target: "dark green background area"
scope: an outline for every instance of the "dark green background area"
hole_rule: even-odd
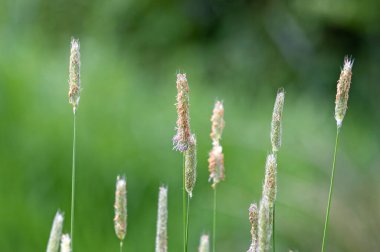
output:
[[[72,146],[72,109],[68,102],[68,72],[70,37],[79,38],[81,43],[81,73],[82,91],[77,117],[77,188],[74,251],[118,251],[119,244],[113,230],[113,206],[116,175],[125,174],[128,181],[128,230],[124,251],[154,251],[158,187],[164,183],[169,189],[169,252],[182,251],[181,154],[172,150],[175,121],[176,72],[187,72],[191,93],[191,127],[198,140],[198,178],[191,203],[189,251],[197,251],[200,234],[212,231],[212,191],[208,182],[207,157],[212,144],[209,138],[211,112],[216,98],[224,101],[226,126],[222,142],[225,157],[226,179],[218,188],[217,237],[217,252],[247,251],[250,241],[248,211],[249,203],[260,200],[266,155],[270,152],[269,134],[272,109],[277,89],[282,86],[287,91],[283,119],[283,144],[278,157],[278,199],[276,207],[277,251],[320,251],[330,175],[335,132],[334,107],[336,84],[345,54],[355,58],[348,111],[343,124],[337,162],[336,182],[327,247],[327,251],[380,251],[380,163],[379,104],[380,80],[380,2],[376,0],[248,1],[207,0],[179,1],[125,0],[95,1],[1,0],[0,8],[0,251],[9,252],[45,251],[54,213],[59,209],[65,212],[64,232],[69,232]]]

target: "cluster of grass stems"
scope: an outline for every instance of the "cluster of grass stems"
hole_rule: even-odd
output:
[[[277,192],[277,166],[278,152],[281,146],[282,132],[282,115],[285,97],[285,91],[281,88],[277,93],[273,110],[270,135],[271,149],[266,161],[265,174],[261,199],[258,204],[254,202],[249,206],[249,219],[251,226],[251,242],[247,252],[258,252],[275,251],[275,204]],[[176,106],[177,112],[176,133],[173,139],[173,149],[182,153],[183,161],[182,167],[183,197],[183,251],[188,252],[190,204],[192,196],[192,192],[196,182],[197,152],[196,136],[190,130],[189,87],[186,74],[178,73],[176,83],[177,89]],[[62,234],[64,215],[59,210],[55,216],[46,252],[68,252],[73,251],[75,199],[76,114],[80,97],[80,62],[79,41],[72,38],[71,45],[69,75],[69,101],[73,108],[73,129],[71,207],[70,222],[70,234]],[[216,252],[217,196],[217,185],[224,180],[224,157],[221,142],[224,125],[224,106],[222,101],[216,101],[211,118],[211,139],[212,147],[208,157],[211,187],[213,191],[212,242],[211,246],[212,252]],[[337,124],[337,129],[328,199],[321,251],[324,252],[326,241],[334,183],[335,168],[339,134],[347,108],[348,96],[351,80],[353,61],[346,57],[344,61],[344,66],[338,80],[335,111],[335,117]],[[123,244],[127,231],[127,182],[125,176],[117,176],[115,195],[115,210],[114,225],[115,233],[120,243],[120,251],[123,251]],[[168,236],[167,232],[168,214],[167,204],[168,198],[168,187],[160,186],[159,190],[155,252],[168,252]],[[198,252],[210,252],[209,234],[202,234],[200,240]]]

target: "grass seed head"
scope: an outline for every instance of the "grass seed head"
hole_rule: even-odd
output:
[[[176,104],[177,112],[177,117],[176,128],[177,132],[175,136],[173,137],[173,141],[174,149],[178,151],[183,152],[187,150],[189,146],[190,142],[191,135],[190,130],[189,105],[189,88],[186,76],[186,74],[177,73],[177,79],[176,83],[177,87],[177,100]]]
[[[212,140],[215,145],[221,140],[222,134],[224,127],[225,123],[224,118],[224,109],[223,104],[221,101],[217,101],[214,106],[212,117],[211,116],[212,127],[210,136]]]
[[[272,116],[271,131],[271,138],[272,148],[273,152],[277,152],[281,146],[282,130],[282,116],[284,103],[285,95],[284,89],[280,88],[278,91],[275,102]]]
[[[208,158],[209,166],[209,170],[210,174],[209,181],[212,181],[212,186],[214,189],[216,185],[225,178],[224,171],[224,156],[222,152],[222,147],[219,145],[215,145],[217,146],[213,146],[213,147],[209,154],[209,160]]]
[[[272,231],[272,221],[271,215],[272,213],[270,209],[268,199],[264,197],[261,200],[259,208],[258,225],[258,244],[257,251],[260,252],[265,252],[269,251]]]
[[[254,203],[250,205],[249,210],[249,219],[251,226],[251,239],[252,239],[250,247],[248,251],[246,252],[256,252],[257,248],[258,238],[258,210],[257,205],[258,204]]]
[[[192,134],[190,141],[189,148],[186,150],[185,155],[185,188],[190,197],[192,197],[192,192],[195,185],[196,180],[196,176],[197,156],[197,151],[196,138],[194,134]]]
[[[114,224],[115,232],[119,240],[122,241],[125,237],[127,230],[127,198],[126,179],[123,177],[118,176],[117,179],[116,184],[115,199],[115,203],[114,207],[115,211]]]
[[[265,178],[263,188],[263,198],[266,198],[270,207],[273,207],[276,198],[277,188],[277,165],[276,158],[274,154],[269,154],[266,161],[266,165]]]
[[[64,234],[62,235],[61,244],[61,250],[59,251],[64,252],[71,252],[71,239],[69,234]]]
[[[200,241],[199,252],[209,252],[210,248],[209,250],[209,236],[207,235],[202,235],[200,239]]]
[[[159,189],[158,211],[157,221],[156,242],[155,248],[155,252],[167,252],[167,223],[168,219],[167,198],[168,191],[167,187],[161,186]]]
[[[340,77],[337,83],[337,91],[335,105],[335,117],[337,124],[338,127],[340,128],[347,110],[347,106],[349,95],[349,91],[351,83],[352,73],[352,67],[354,62],[355,61],[350,58],[346,56],[344,59],[344,65],[342,71],[341,69]]]
[[[209,154],[209,160],[208,158],[209,166],[209,170],[210,174],[209,181],[212,181],[212,187],[215,188],[216,184],[223,180],[224,180],[224,156],[222,152],[222,147],[220,141],[222,137],[222,133],[225,125],[224,118],[224,109],[222,101],[216,101],[211,118],[211,123],[212,123],[210,136],[212,141],[212,149]]]
[[[63,221],[64,219],[63,214],[58,211],[55,216],[52,227],[48,244],[47,248],[47,252],[58,252],[61,238],[63,225]]]
[[[70,61],[69,70],[69,102],[71,105],[72,103],[74,115],[75,114],[79,103],[80,97],[80,47],[79,40],[72,38],[71,43]]]

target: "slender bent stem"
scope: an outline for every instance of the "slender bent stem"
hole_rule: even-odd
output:
[[[187,198],[187,207],[186,216],[187,214],[186,221],[186,239],[185,241],[186,251],[188,247],[188,241],[189,225],[189,218],[190,202],[190,197],[188,193]]]
[[[273,205],[273,214],[272,218],[273,222],[272,227],[272,235],[273,233],[272,244],[273,252],[275,252],[275,202]]]
[[[329,192],[328,201],[326,212],[326,216],[323,235],[322,247],[321,251],[324,252],[325,244],[326,241],[327,229],[329,221],[330,212],[332,195],[333,191],[334,183],[335,167],[337,150],[339,135],[340,129],[341,128],[337,127],[336,137],[335,144],[333,162],[331,177],[330,186]]]
[[[184,248],[184,252],[187,252],[187,228],[186,205],[186,197],[185,180],[185,154],[184,152],[183,159],[183,232]]]
[[[74,231],[74,213],[75,193],[75,163],[76,143],[76,115],[74,111],[73,124],[73,144],[72,163],[72,179],[71,184],[72,182],[71,205],[71,245],[73,249]]]
[[[215,252],[216,250],[216,204],[217,206],[216,201],[216,191],[217,189],[215,184],[214,192],[214,196],[213,211],[213,250],[211,251]]]

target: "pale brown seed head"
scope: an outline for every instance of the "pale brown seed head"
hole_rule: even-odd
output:
[[[340,77],[337,84],[337,91],[335,105],[335,117],[337,124],[338,127],[340,128],[347,110],[347,106],[349,95],[349,91],[351,83],[352,73],[353,60],[346,56],[344,60],[344,65],[342,71],[341,69]]]
[[[192,197],[192,192],[195,185],[197,172],[196,173],[197,159],[197,151],[196,138],[194,134],[191,135],[189,147],[186,151],[185,154],[185,188],[190,197]]]
[[[168,215],[168,211],[167,207],[168,201],[167,197],[168,191],[167,187],[161,186],[159,190],[158,210],[157,223],[156,237],[155,252],[167,252],[167,227]]]
[[[61,244],[61,248],[60,252],[71,252],[71,239],[69,234],[64,234],[62,235]]]
[[[255,203],[253,204],[251,204],[249,210],[249,219],[251,226],[251,244],[249,250],[246,252],[254,252],[257,250],[258,236],[258,211],[257,204]]]
[[[200,241],[199,252],[209,252],[209,236],[207,235],[202,235],[200,239]]]
[[[80,47],[79,40],[72,38],[71,43],[70,59],[69,72],[69,102],[71,105],[72,103],[74,115],[75,114],[79,103],[80,97]]]
[[[114,208],[115,212],[114,223],[115,232],[120,241],[122,241],[125,237],[127,230],[127,198],[126,179],[123,177],[118,176],[116,181],[115,202]]]
[[[258,240],[257,251],[261,252],[265,252],[269,251],[272,231],[272,219],[271,217],[272,213],[270,209],[268,199],[264,197],[261,200],[259,208],[258,223]]]
[[[265,178],[263,188],[263,193],[262,197],[267,199],[268,201],[269,207],[273,207],[276,198],[277,188],[277,165],[276,158],[274,154],[269,154],[266,161],[266,167]]]
[[[221,139],[225,123],[224,118],[224,110],[223,103],[220,101],[216,101],[215,105],[214,106],[213,113],[211,119],[212,125],[211,132],[210,136],[213,142],[213,144],[217,144]]]
[[[209,160],[208,158],[209,166],[209,170],[210,174],[209,181],[212,181],[212,186],[214,189],[216,185],[225,178],[224,171],[224,156],[222,152],[222,147],[219,145],[214,145],[212,149],[209,154]]]
[[[285,95],[284,89],[280,88],[282,89],[279,89],[277,94],[272,116],[271,131],[270,137],[271,135],[272,150],[273,152],[277,152],[281,146],[282,130],[282,116],[284,103]]]
[[[49,239],[47,248],[47,252],[58,252],[61,238],[62,233],[63,223],[64,219],[63,214],[58,211],[55,216],[52,227]]]
[[[177,88],[177,100],[176,104],[177,110],[177,117],[176,128],[177,132],[175,136],[173,137],[173,141],[174,149],[184,153],[188,148],[191,135],[190,130],[189,106],[189,89],[186,74],[181,74],[177,74],[177,83],[176,81]]]

